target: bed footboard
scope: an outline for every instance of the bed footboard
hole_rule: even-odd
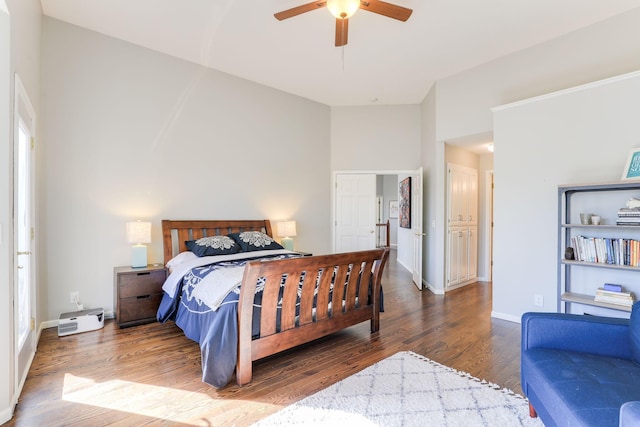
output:
[[[239,385],[248,384],[252,378],[252,362],[265,357],[333,333],[353,325],[370,320],[372,333],[379,329],[381,276],[388,257],[388,248],[365,251],[271,261],[254,261],[246,265],[243,278],[238,309],[238,357],[236,369],[236,378]],[[260,337],[252,339],[253,306],[256,286],[260,278],[264,278],[264,289],[262,297],[260,320]]]

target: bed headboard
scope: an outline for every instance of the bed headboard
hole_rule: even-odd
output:
[[[273,237],[270,221],[266,220],[162,220],[163,247],[165,264],[177,254],[186,250],[185,241],[197,239],[207,236],[222,235],[245,231],[261,231],[272,237]]]

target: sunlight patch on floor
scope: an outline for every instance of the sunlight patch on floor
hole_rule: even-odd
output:
[[[215,399],[204,393],[194,392],[120,380],[112,380],[104,382],[99,382],[67,373],[65,375],[62,396],[63,401],[87,405],[165,420],[193,425],[207,425],[206,421],[207,415],[214,417],[242,405],[245,412],[247,402],[241,402],[231,399]],[[263,402],[258,404],[263,411],[267,405]]]

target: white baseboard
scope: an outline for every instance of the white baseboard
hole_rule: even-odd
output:
[[[445,291],[442,289],[438,289],[434,287],[427,283],[426,284],[426,289],[427,289],[431,292],[436,295],[445,295]]]
[[[521,319],[520,317],[508,314],[492,311],[491,313],[491,317],[516,323],[520,324],[521,323]]]

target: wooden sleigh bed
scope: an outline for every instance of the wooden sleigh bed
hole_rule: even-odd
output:
[[[197,321],[197,331],[189,330],[190,317],[195,310],[186,307],[195,300],[187,291],[176,291],[173,296],[165,292],[158,314],[159,321],[175,320],[188,337],[200,343],[203,365],[203,381],[218,387],[225,386],[235,367],[236,382],[243,386],[252,380],[252,362],[369,320],[372,333],[379,330],[381,295],[381,278],[388,256],[388,248],[348,253],[304,257],[285,251],[274,251],[274,257],[285,259],[249,260],[244,263],[240,288],[236,289],[237,295],[229,294],[218,310],[203,310]],[[189,221],[162,220],[165,264],[187,250],[185,242],[207,236],[226,235],[247,231],[258,231],[272,237],[272,230],[269,220],[208,221],[199,220]],[[222,327],[226,342],[218,343],[212,337],[220,333]],[[212,326],[218,322],[225,326]],[[211,319],[211,331],[207,319]],[[169,304],[176,309],[168,310]]]

